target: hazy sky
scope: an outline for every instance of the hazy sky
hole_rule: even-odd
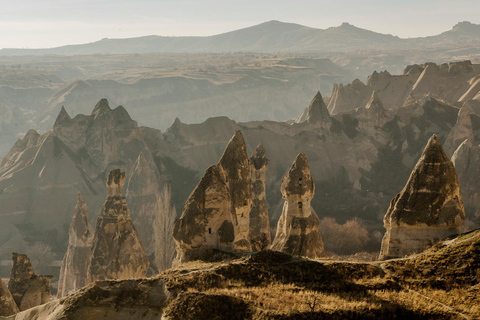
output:
[[[403,37],[423,36],[437,34],[450,29],[455,23],[467,20],[480,25],[480,0],[336,0],[332,1],[310,0],[0,0],[0,48],[8,47],[33,48],[58,46],[68,44],[92,42],[105,38],[123,38],[155,34],[168,36],[179,35],[211,35],[246,27],[270,20],[293,22],[322,29],[348,22],[362,28]]]

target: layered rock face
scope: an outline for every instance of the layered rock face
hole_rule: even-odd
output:
[[[88,212],[87,205],[83,196],[78,192],[77,202],[69,231],[69,242],[67,250],[62,262],[58,284],[57,297],[62,297],[66,295],[70,292],[81,288],[86,285],[86,271],[87,263],[93,243],[94,234],[94,230],[88,219]]]
[[[268,168],[269,161],[266,157],[265,149],[262,144],[259,144],[250,157],[250,163],[252,187],[252,194],[253,206],[250,213],[250,240],[252,248],[252,251],[259,251],[268,248],[271,242],[271,237],[270,224],[268,212],[268,204],[266,200],[266,172]]]
[[[19,310],[10,292],[5,284],[1,278],[0,281],[0,316],[9,316],[15,314],[19,312]]]
[[[26,255],[14,253],[12,255],[13,264],[10,275],[10,279],[8,284],[8,288],[11,293],[14,300],[18,307],[21,311],[49,302],[51,299],[50,283],[52,276],[48,276],[36,275],[30,262]]]
[[[458,234],[465,217],[464,207],[454,166],[445,153],[437,136],[433,135],[428,142],[421,156],[411,174],[403,190],[392,200],[389,208],[384,218],[384,224],[386,231],[382,243],[379,259],[385,259],[401,257],[423,250],[435,243],[453,234]]]
[[[118,169],[110,171],[107,183],[107,198],[104,204],[97,220],[95,234],[93,241],[91,254],[87,263],[87,284],[96,280],[137,278],[146,276],[149,264],[144,248],[130,216],[130,212],[125,197],[123,197],[123,191],[125,180],[125,173]]]
[[[272,250],[280,251],[295,256],[302,256],[312,258],[318,258],[327,256],[319,230],[319,219],[315,213],[311,211],[311,202],[315,193],[315,185],[310,173],[308,162],[306,155],[302,152],[295,159],[289,171],[282,181],[281,191],[282,195],[285,200],[282,213],[277,226],[276,236],[272,244]]]

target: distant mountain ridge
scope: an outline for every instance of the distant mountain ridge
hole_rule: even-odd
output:
[[[461,42],[480,41],[480,25],[464,21],[457,24],[450,30],[434,36],[404,39],[388,34],[384,34],[360,28],[347,23],[326,29],[316,29],[293,23],[286,23],[273,20],[261,24],[221,34],[204,37],[193,36],[181,37],[168,37],[155,35],[122,39],[104,39],[86,44],[68,45],[59,47],[43,49],[25,49],[5,48],[0,50],[0,55],[50,55],[125,54],[161,52],[230,52],[239,51],[262,52],[331,52],[340,51],[344,52],[368,49],[415,49]]]

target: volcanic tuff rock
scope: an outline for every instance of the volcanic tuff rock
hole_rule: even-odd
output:
[[[8,288],[12,295],[18,307],[21,311],[49,302],[51,300],[50,283],[52,276],[48,276],[36,275],[30,262],[27,256],[23,254],[12,253],[13,264],[10,275],[10,279],[8,284]]]
[[[282,213],[277,226],[277,230],[275,238],[272,244],[272,250],[281,251],[288,254],[296,256],[302,256],[312,258],[318,258],[327,256],[319,230],[319,219],[315,213],[311,210],[311,202],[315,193],[315,185],[310,173],[308,162],[306,155],[302,152],[295,159],[289,171],[285,176],[282,182],[282,195],[285,201]]]
[[[70,292],[81,288],[86,285],[86,274],[87,262],[90,255],[94,236],[94,230],[88,219],[88,212],[87,205],[83,196],[79,191],[75,209],[69,231],[69,241],[67,251],[63,259],[58,283],[57,296],[62,297],[66,295]]]
[[[208,168],[204,176],[192,193],[185,204],[181,218],[175,222],[174,237],[177,243],[177,261],[183,262],[195,259],[206,259],[214,249],[226,251],[237,251],[246,252],[252,249],[252,242],[256,242],[261,235],[262,228],[252,239],[250,231],[251,222],[249,214],[254,214],[256,219],[264,220],[258,216],[256,211],[252,209],[252,188],[251,169],[246,150],[245,142],[242,133],[238,130],[230,140],[218,164]]]
[[[437,136],[433,135],[428,142],[423,153],[412,172],[403,190],[392,200],[389,208],[384,218],[384,225],[387,230],[383,239],[379,259],[386,259],[400,257],[426,249],[434,243],[451,235],[460,233],[460,229],[465,217],[465,213],[457,177],[454,166],[445,153]]]
[[[321,94],[319,90],[312,100],[310,104],[299,117],[295,119],[295,123],[306,123],[313,126],[318,126],[326,128],[330,128],[331,120],[329,112]]]
[[[479,77],[480,73],[480,64],[473,64],[469,61],[440,64],[428,63],[417,65],[411,65],[406,67],[402,75],[391,75],[388,71],[374,72],[369,77],[366,84],[357,79],[350,84],[344,85],[340,84],[334,86],[330,99],[328,107],[331,114],[346,112],[365,105],[372,92],[375,90],[387,109],[393,109],[403,107],[407,100],[420,100],[427,94],[451,104],[462,103],[470,99],[476,99],[480,91]]]
[[[120,106],[114,109],[110,108],[107,100],[101,99],[90,114],[71,117],[62,109],[52,130],[42,135],[33,130],[28,131],[24,139],[20,139],[3,159],[0,169],[0,224],[15,224],[24,236],[31,233],[33,225],[38,235],[47,232],[58,235],[47,243],[57,251],[64,250],[67,244],[68,225],[71,221],[71,208],[75,207],[77,192],[81,192],[91,212],[90,218],[95,218],[105,200],[106,195],[104,185],[111,167],[119,167],[129,173],[125,187],[128,200],[136,207],[132,211],[132,218],[144,242],[150,241],[150,236],[154,233],[152,221],[154,216],[159,215],[157,224],[166,226],[165,232],[171,234],[173,228],[171,206],[171,195],[166,180],[155,163],[150,150],[145,142],[145,137],[135,121],[131,119],[126,110]],[[147,190],[143,188],[158,189],[161,196],[156,197],[134,198],[139,194]],[[148,256],[163,255],[162,246],[147,247]],[[137,182],[142,179],[139,175],[149,175],[143,184]],[[165,244],[172,248],[174,240],[170,239]],[[166,208],[159,211],[151,209],[155,207]],[[170,258],[173,253],[170,248]],[[159,267],[164,268],[168,263]]]
[[[472,143],[476,143],[480,142],[480,101],[471,100],[464,103],[458,112],[457,120],[454,126],[448,135],[444,145],[446,153],[451,156],[464,140],[469,139]]]
[[[19,310],[10,292],[5,284],[1,278],[0,281],[0,316],[7,316],[15,314],[19,312]]]
[[[122,197],[125,179],[125,173],[118,169],[110,171],[107,183],[107,198],[104,204],[97,220],[95,234],[91,254],[87,263],[87,284],[96,280],[133,278],[146,276],[149,264],[146,254],[140,239],[130,216],[130,212],[125,197]]]
[[[250,213],[252,206],[252,196],[251,177],[249,161],[246,149],[246,145],[242,133],[239,129],[230,140],[218,164],[229,190],[234,212],[232,217],[235,232],[234,249],[238,251],[248,252],[251,251],[250,236]]]
[[[266,172],[270,161],[266,158],[265,149],[262,144],[259,144],[252,154],[249,160],[251,173],[253,206],[249,215],[250,217],[250,240],[252,247],[252,251],[258,251],[266,249],[270,246],[271,238],[270,223],[268,213],[268,204],[266,200]]]

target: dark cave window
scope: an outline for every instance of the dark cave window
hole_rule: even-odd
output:
[[[299,178],[298,183],[299,186],[302,186],[302,182],[303,184],[302,178]]]
[[[302,202],[298,202],[298,208],[302,209],[301,208],[303,207],[303,203]]]
[[[212,234],[211,228],[208,229],[209,234]]]

